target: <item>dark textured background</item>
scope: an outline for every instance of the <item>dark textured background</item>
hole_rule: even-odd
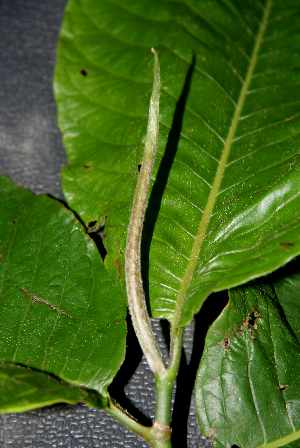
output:
[[[52,91],[52,83],[57,40],[66,0],[0,0],[0,164],[0,174],[7,174],[16,182],[36,193],[45,193],[62,200],[60,168],[68,163],[61,140],[61,135],[56,122],[56,109]],[[21,414],[0,415],[0,448],[30,447],[34,448],[57,447],[83,448],[88,447],[111,447],[146,448],[147,444],[136,437],[104,413],[81,406],[58,405]],[[193,355],[189,366],[183,356],[174,408],[174,448],[199,447],[209,446],[201,435],[195,414],[193,397],[190,408],[191,386],[194,380],[196,369],[203,345],[203,338],[208,325],[217,314],[227,299],[220,295],[214,303],[220,304],[217,311],[215,304],[212,311],[208,301],[200,315],[186,331],[185,343],[187,360],[189,361],[196,327]],[[127,360],[112,387],[112,395],[136,416],[147,422],[147,418],[152,418],[154,413],[153,394],[153,378],[142,356],[132,331],[130,331],[128,345],[132,347],[128,354]],[[156,321],[154,327],[160,341],[160,346],[165,346],[161,325]]]

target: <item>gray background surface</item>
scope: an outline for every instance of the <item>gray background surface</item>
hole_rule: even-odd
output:
[[[0,0],[0,161],[0,174],[7,174],[16,182],[36,193],[45,193],[62,200],[60,169],[67,161],[56,119],[56,109],[52,89],[52,84],[56,53],[56,46],[66,0]],[[0,448],[31,447],[35,448],[56,447],[110,447],[147,448],[146,444],[104,413],[81,406],[58,405],[21,414],[0,415]],[[208,301],[198,319],[187,328],[185,340],[186,354],[182,362],[174,408],[174,448],[199,447],[210,446],[201,435],[194,409],[194,400],[190,403],[191,390],[203,344],[203,339],[208,326],[227,300],[220,294],[212,307]],[[154,411],[154,389],[153,378],[143,358],[132,331],[128,335],[128,357],[112,388],[112,394],[125,407],[144,422],[153,417]],[[154,321],[154,327],[162,348],[166,346],[160,322]],[[190,354],[194,343],[194,351],[190,362]]]

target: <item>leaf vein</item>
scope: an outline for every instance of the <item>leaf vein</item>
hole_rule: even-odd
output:
[[[272,0],[267,0],[267,6],[264,13],[262,23],[259,29],[253,50],[249,67],[246,75],[245,82],[242,88],[234,115],[232,121],[217,172],[215,178],[200,224],[185,272],[180,291],[177,298],[177,303],[172,324],[172,331],[174,331],[179,323],[186,298],[187,292],[190,286],[199,255],[206,232],[215,203],[230,152],[231,147],[241,114],[241,112],[252,77],[256,65],[257,59],[261,44],[261,40],[264,34],[267,25],[268,19],[272,5]]]

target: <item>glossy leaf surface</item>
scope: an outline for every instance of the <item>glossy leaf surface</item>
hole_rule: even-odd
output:
[[[70,0],[66,10],[59,43],[55,82],[55,90],[59,117],[70,164],[63,172],[64,191],[69,204],[90,228],[105,223],[105,241],[108,251],[106,264],[119,278],[124,279],[124,258],[126,234],[147,124],[148,107],[152,82],[152,59],[150,48],[155,47],[160,56],[162,82],[159,145],[146,217],[142,247],[144,285],[153,315],[157,317],[176,318],[180,325],[187,323],[206,297],[213,291],[229,288],[276,269],[300,252],[299,212],[300,206],[299,138],[300,56],[300,7],[298,1],[265,0],[261,2],[231,0],[221,1],[116,0],[112,1]]]
[[[299,446],[300,436],[300,329],[300,273],[298,265],[297,272],[287,277],[277,274],[281,278],[270,284],[256,283],[234,289],[230,292],[230,302],[209,330],[196,381],[196,398],[198,418],[203,432],[210,437],[218,448],[236,445],[245,448],[263,447],[268,448]]]
[[[11,362],[53,374],[71,384],[95,390],[105,395],[107,387],[117,372],[124,358],[126,340],[126,306],[115,285],[107,273],[95,244],[84,231],[83,227],[65,207],[44,195],[35,196],[28,191],[18,187],[5,177],[0,177],[0,277],[1,281],[0,296],[0,360]]]
[[[21,412],[30,410],[38,407],[47,406],[62,402],[70,404],[76,404],[79,402],[84,402],[88,403],[95,402],[95,397],[83,389],[79,389],[56,379],[47,374],[13,364],[5,363],[0,362],[0,387],[1,391],[0,398],[0,413]],[[97,407],[101,406],[101,398],[97,398]],[[103,408],[105,404],[105,399],[103,399]]]

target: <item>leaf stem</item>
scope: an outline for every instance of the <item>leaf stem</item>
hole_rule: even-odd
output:
[[[149,365],[154,374],[157,376],[164,374],[166,369],[156,340],[153,333],[148,313],[143,287],[141,272],[141,241],[143,224],[148,193],[155,156],[158,138],[159,118],[160,77],[158,56],[155,50],[151,49],[154,55],[153,85],[149,111],[149,118],[143,159],[133,203],[127,237],[125,262],[126,284],[129,308],[131,315],[134,328],[140,344]]]
[[[144,426],[137,421],[128,413],[117,403],[110,397],[107,398],[107,403],[104,409],[107,413],[116,419],[117,421],[125,426],[138,436],[145,440],[152,448],[172,448],[171,442],[170,440],[171,436],[171,432],[169,427],[155,422],[152,426]]]
[[[180,328],[172,329],[171,334],[171,338],[170,357],[168,366],[168,370],[170,373],[171,371],[174,376],[174,378],[176,378],[178,371],[180,363],[181,356],[182,350],[182,341],[183,337],[184,327],[178,327]]]
[[[151,433],[153,432],[151,427],[144,426],[137,421],[128,413],[121,407],[109,396],[106,407],[105,406],[104,410],[118,421],[129,429],[134,433],[145,440],[147,443],[151,444],[153,437]]]

